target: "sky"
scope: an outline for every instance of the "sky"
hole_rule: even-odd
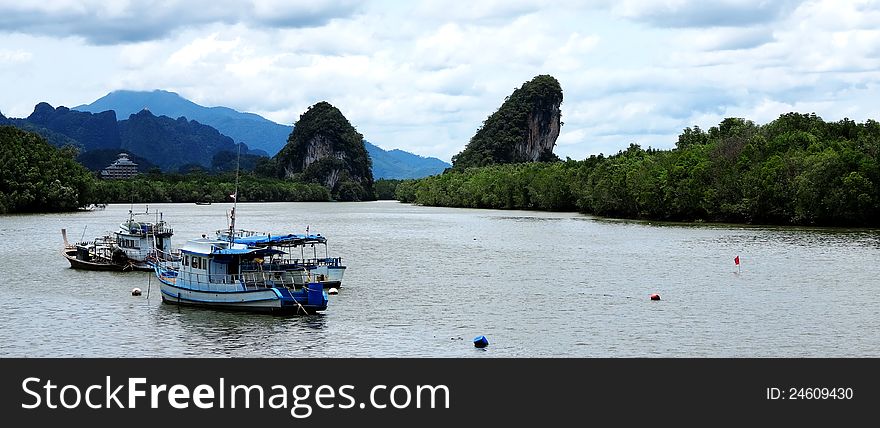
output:
[[[763,125],[788,112],[815,113],[828,121],[880,119],[880,0],[723,0],[710,2],[691,0],[554,0],[416,1],[286,0],[149,0],[145,1],[65,0],[34,2],[0,0],[0,112],[9,117],[27,117],[39,101],[67,107],[90,103],[113,90],[169,90],[205,106],[224,106],[255,113],[282,124],[293,124],[310,105],[326,100],[338,108],[367,140],[386,149],[400,149],[449,161],[513,90],[537,75],[549,74],[558,79],[563,89],[562,130],[554,152],[563,158],[582,159],[594,154],[614,154],[633,143],[662,149],[673,148],[681,129],[696,125],[706,129],[729,117],[742,117]]]

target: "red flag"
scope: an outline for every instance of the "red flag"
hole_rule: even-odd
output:
[[[740,261],[739,256],[736,256],[734,260],[736,265],[739,265],[740,263]]]

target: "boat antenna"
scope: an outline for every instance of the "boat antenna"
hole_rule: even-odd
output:
[[[241,154],[241,143],[238,146],[238,151],[236,168],[236,172],[235,191],[233,194],[233,206],[232,211],[230,216],[230,220],[229,241],[231,245],[234,241],[235,219],[235,214],[237,203],[237,201],[239,182],[240,154]]]

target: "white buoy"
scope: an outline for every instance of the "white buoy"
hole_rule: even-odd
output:
[[[133,288],[131,292],[132,296],[139,296],[142,294],[142,290],[139,288]]]
[[[331,295],[337,295],[339,291],[338,290],[337,288],[333,287],[328,290],[328,294]]]

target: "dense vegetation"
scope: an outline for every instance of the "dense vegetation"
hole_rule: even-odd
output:
[[[55,148],[39,135],[10,126],[0,126],[0,213],[71,211],[96,203],[194,202],[199,201],[221,202],[233,200],[230,195],[235,193],[235,173],[210,174],[201,172],[186,174],[163,174],[156,168],[131,180],[101,180],[86,168],[75,161],[79,150],[74,146]],[[261,176],[257,173],[241,173],[238,194],[238,202],[271,201],[331,201],[330,192],[322,185],[297,182]],[[226,164],[228,160],[222,160],[219,164]]]
[[[363,136],[357,131],[337,108],[323,101],[312,106],[301,115],[289,137],[287,145],[275,156],[280,175],[297,181],[323,184],[330,189],[334,199],[345,201],[374,200],[375,196],[371,166],[371,160],[365,148]]]
[[[814,114],[788,113],[763,126],[741,119],[729,118],[707,131],[694,127],[685,129],[672,150],[645,150],[635,144],[613,156],[592,156],[586,160],[493,166],[455,170],[437,176],[402,182],[396,187],[396,196],[400,201],[444,206],[513,209],[574,210],[605,216],[666,220],[815,225],[880,225],[880,124],[872,119],[860,124],[847,119],[827,123]]]
[[[539,75],[515,90],[504,102],[499,109],[487,118],[462,152],[452,157],[454,168],[459,169],[496,164],[526,162],[536,160],[522,158],[516,147],[525,144],[530,132],[530,118],[543,118],[542,122],[559,121],[558,109],[563,99],[561,86],[554,77],[547,75]],[[537,160],[556,160],[551,147],[543,152]]]
[[[396,179],[380,179],[375,182],[376,199],[381,200],[395,200],[397,196],[395,196],[397,187],[406,180]]]
[[[103,203],[187,202],[230,202],[234,200],[229,196],[235,193],[235,174],[210,175],[201,173],[184,174],[145,174],[129,180],[95,180],[94,201]],[[321,185],[299,183],[283,180],[260,177],[250,174],[242,174],[239,181],[238,202],[301,201],[330,201],[330,192]]]
[[[211,127],[182,117],[175,119],[164,116],[156,116],[146,109],[132,115],[128,119],[118,122],[121,144],[120,148],[139,155],[167,171],[179,170],[180,166],[188,164],[197,164],[208,167],[214,155],[223,151],[237,153],[237,148],[233,140]],[[241,153],[247,153],[246,147]]]
[[[74,160],[76,152],[73,148],[59,149],[52,146],[37,134],[27,132],[11,126],[0,126],[0,213],[15,212],[44,212],[73,210],[83,205],[91,196],[91,185],[94,179],[89,171]]]

